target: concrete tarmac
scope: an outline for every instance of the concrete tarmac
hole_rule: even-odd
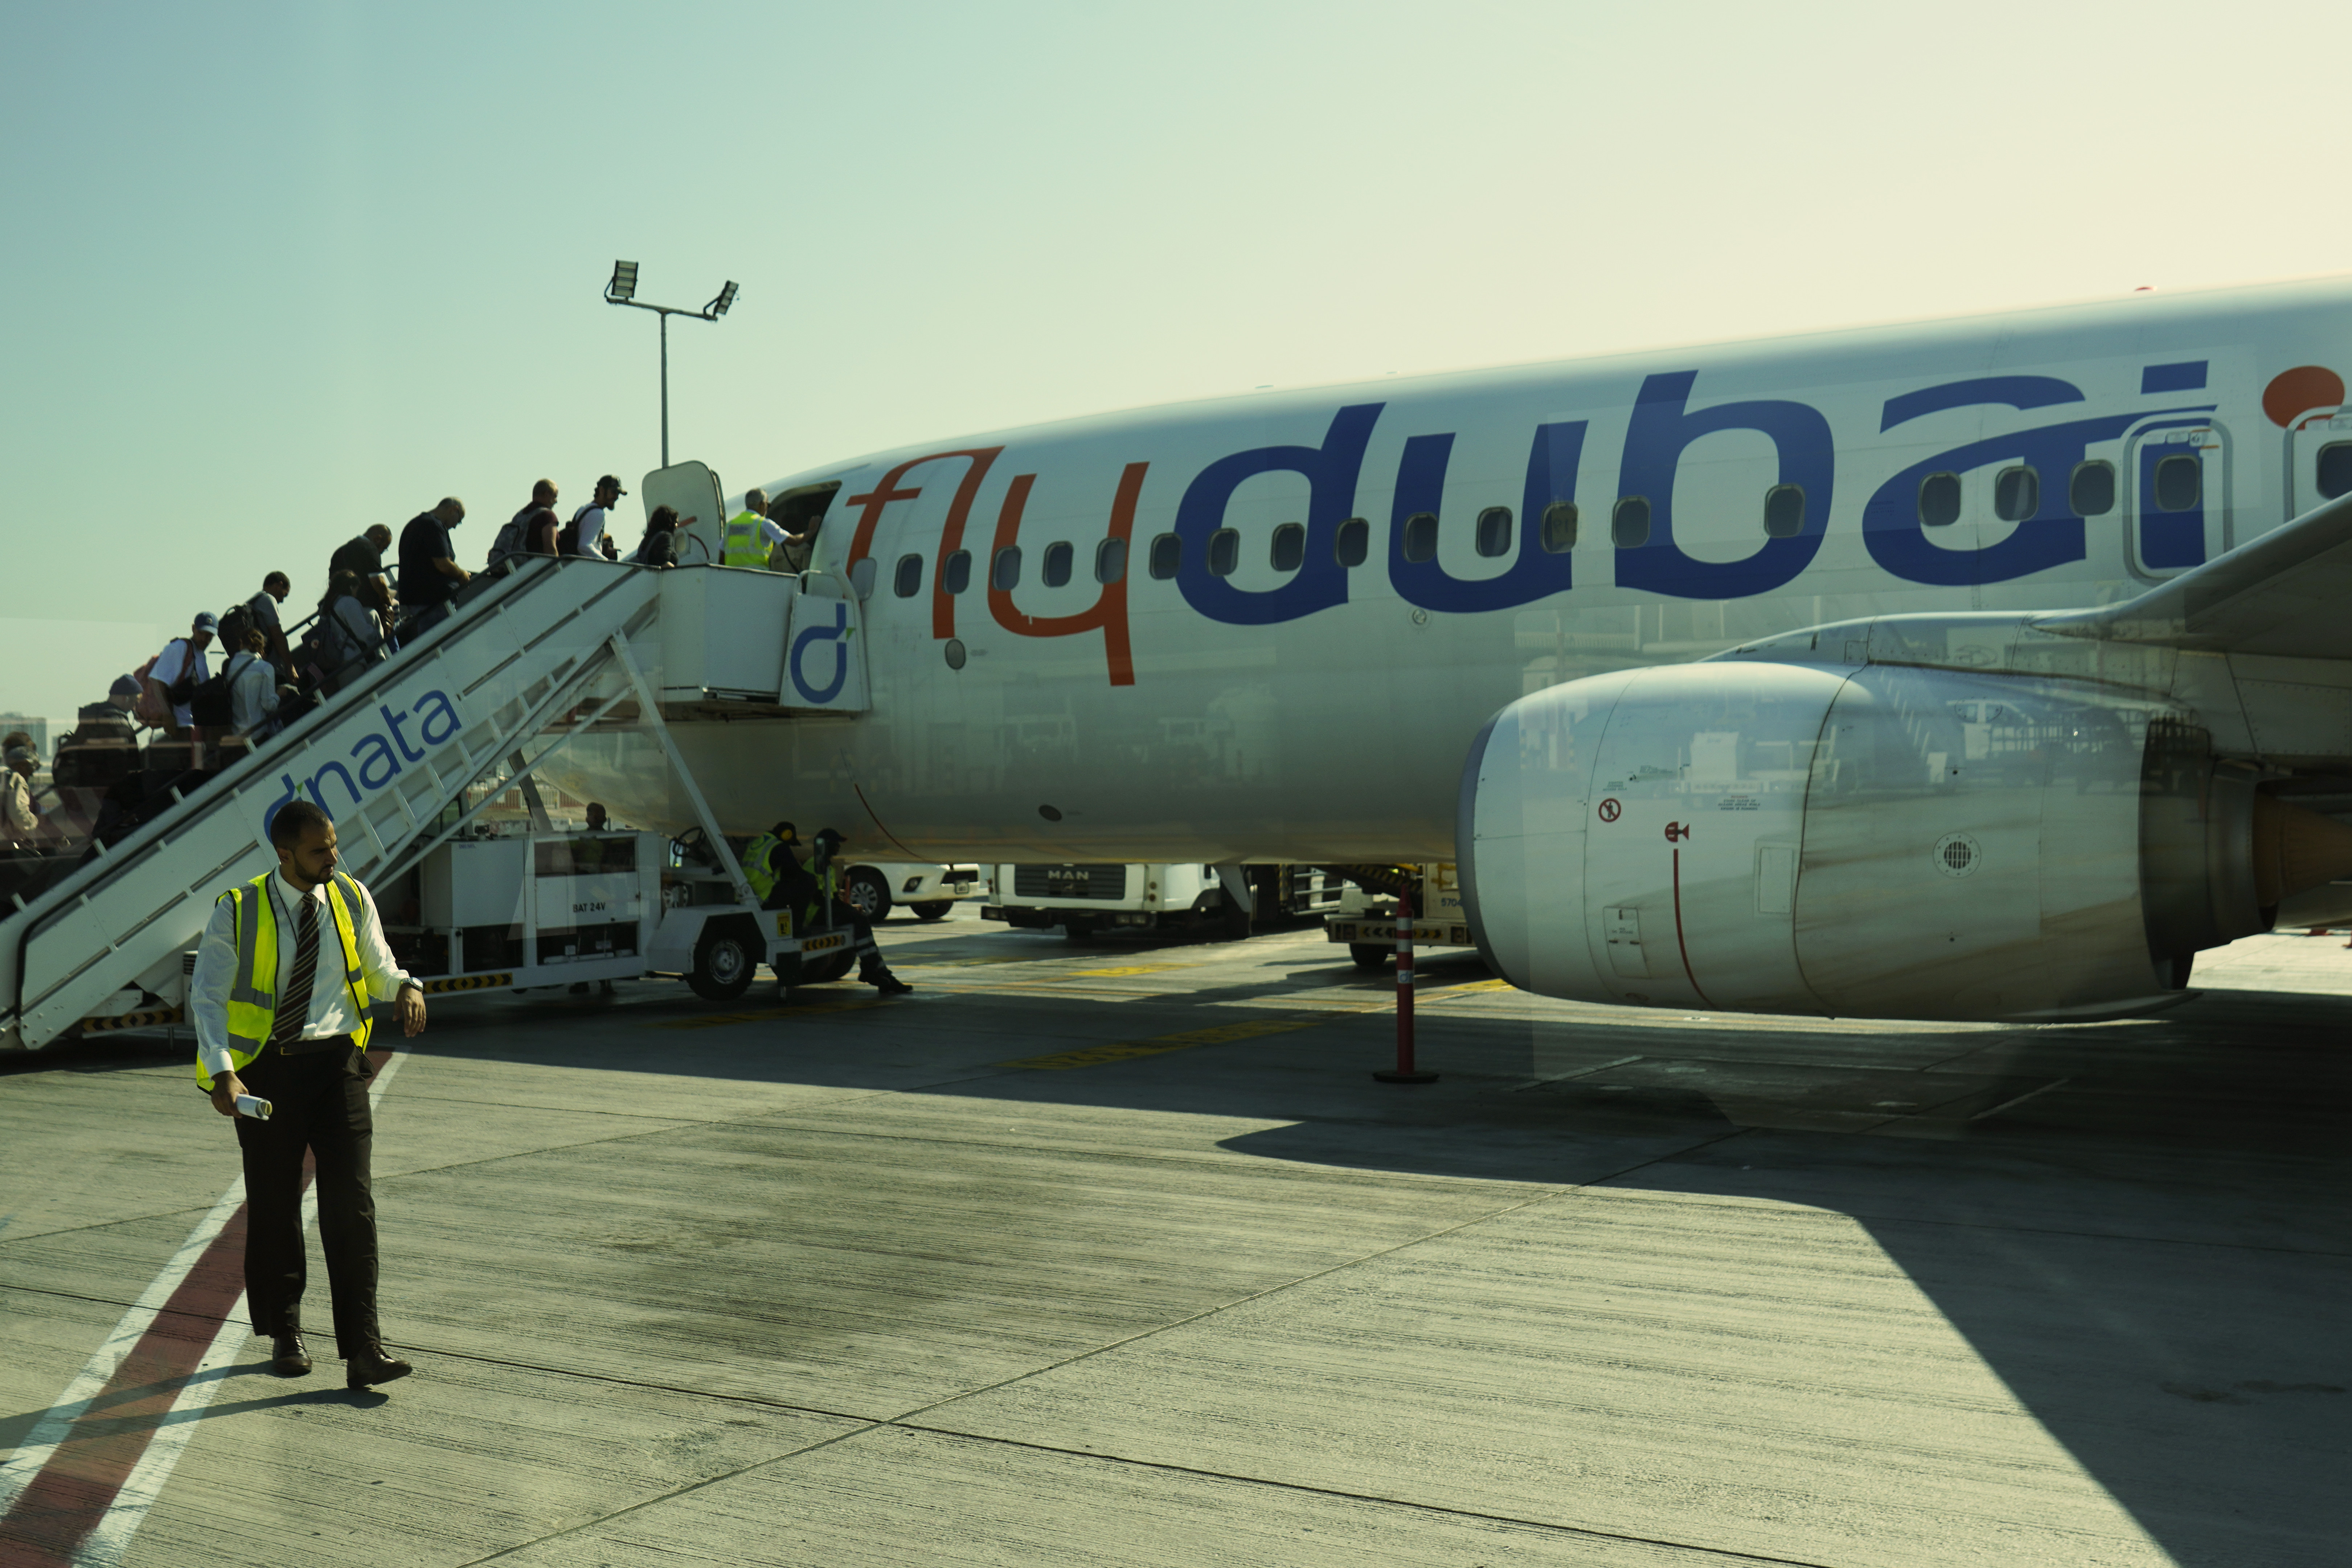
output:
[[[2114,1565],[2295,1568],[2351,1563],[2352,1371],[2343,1304],[2352,1290],[2352,1060],[2344,1029],[2352,964],[2338,938],[2260,937],[2200,963],[2201,999],[2152,1019],[2054,1029],[1771,1020],[1561,1005],[1511,992],[1459,952],[1425,959],[1419,1088],[1374,1082],[1393,1047],[1392,989],[1306,928],[1236,942],[1069,942],[982,924],[971,903],[938,926],[894,919],[882,937],[915,994],[886,1003],[852,983],[712,1007],[674,984],[445,998],[383,1092],[375,1148],[387,1340],[419,1369],[377,1394],[346,1394],[327,1332],[309,1379],[279,1380],[241,1329],[174,1374],[125,1373],[67,1428],[61,1400],[237,1174],[233,1135],[191,1089],[187,1042],[120,1037],[0,1063],[0,1454],[41,1458],[48,1496],[105,1515],[79,1560],[159,1565],[1118,1564]],[[23,1505],[0,1522],[0,1566],[76,1560],[58,1519]],[[147,1341],[211,1342],[219,1317],[164,1303]],[[90,1479],[106,1443],[147,1455],[117,1495]],[[314,1255],[310,1319],[327,1321],[324,1272]]]

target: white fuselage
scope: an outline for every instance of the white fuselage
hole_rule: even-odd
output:
[[[1132,412],[908,447],[782,479],[772,491],[837,479],[814,565],[870,583],[864,615],[872,708],[860,716],[673,724],[680,744],[723,823],[750,832],[782,816],[897,844],[908,858],[1355,862],[1450,859],[1465,750],[1490,714],[1525,694],[1588,674],[1696,658],[1797,626],[1906,611],[2056,608],[2114,602],[2277,527],[2315,501],[2352,353],[2352,284],[2338,280],[2024,311],[2009,315],[1289,392]],[[692,814],[640,748],[583,746],[565,777],[633,821],[685,825]],[[1124,577],[1097,582],[1098,552],[1124,536]]]

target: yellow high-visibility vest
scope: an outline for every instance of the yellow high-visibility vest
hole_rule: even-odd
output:
[[[764,900],[772,890],[777,879],[771,864],[772,852],[782,842],[773,834],[763,832],[748,845],[741,858],[745,877],[755,896]]]
[[[721,565],[734,567],[766,567],[771,552],[764,539],[764,518],[748,510],[729,520],[721,528]]]
[[[226,1009],[232,1071],[241,1071],[265,1050],[275,1023],[278,963],[278,929],[274,900],[267,886],[272,871],[219,895],[235,909],[237,962]],[[365,904],[356,881],[338,871],[327,884],[327,901],[344,961],[343,976],[358,1022],[351,1035],[356,1046],[364,1050],[373,1026],[357,947],[358,913]],[[214,1082],[200,1053],[195,1068],[198,1086],[209,1094]]]

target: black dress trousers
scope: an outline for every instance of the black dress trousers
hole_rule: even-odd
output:
[[[314,1155],[321,1242],[328,1270],[338,1352],[346,1359],[377,1343],[377,1237],[371,1173],[373,1124],[367,1089],[374,1069],[347,1042],[329,1050],[286,1055],[270,1048],[238,1074],[251,1094],[273,1101],[273,1115],[266,1121],[239,1117],[236,1122],[246,1179],[247,1215],[245,1273],[252,1327],[257,1334],[275,1334],[298,1324],[306,1279],[301,1205],[304,1154]]]

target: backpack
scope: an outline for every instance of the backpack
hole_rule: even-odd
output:
[[[493,542],[486,569],[495,569],[522,552],[525,535],[524,520],[519,519],[501,526]]]
[[[149,683],[152,669],[161,658],[160,652],[137,667],[131,674],[140,688],[132,711],[138,724],[150,728],[163,728],[172,718],[168,705],[158,699]]]
[[[572,520],[563,524],[557,533],[556,550],[559,556],[571,556],[580,553],[579,546],[578,520],[576,516]]]
[[[247,604],[241,603],[226,611],[219,619],[217,641],[227,656],[231,658],[245,651],[245,637],[256,623],[255,614]]]
[[[234,680],[243,667],[255,661],[256,657],[248,652],[241,652],[228,658],[224,668],[196,687],[188,700],[193,723],[208,728],[226,728],[234,725],[232,695]]]

